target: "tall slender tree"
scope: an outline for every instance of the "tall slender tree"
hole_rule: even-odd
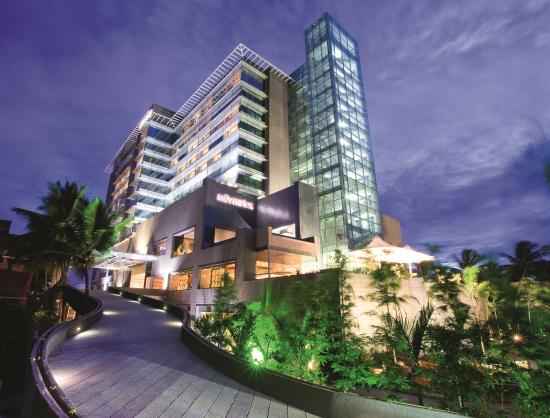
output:
[[[85,280],[85,290],[88,295],[90,291],[90,281],[89,272],[95,263],[97,259],[106,254],[117,242],[121,234],[128,226],[130,219],[121,220],[118,216],[110,212],[104,202],[100,198],[95,198],[84,206],[76,218],[74,227],[68,237],[68,244],[71,250],[72,260],[73,265]]]
[[[455,261],[462,270],[468,267],[472,267],[478,265],[484,258],[475,250],[466,248],[468,249],[463,249],[459,256],[454,256]]]
[[[21,249],[30,260],[32,266],[37,270],[47,271],[51,276],[50,281],[60,285],[65,284],[68,269],[72,261],[72,249],[68,239],[72,233],[76,221],[80,215],[82,209],[87,203],[85,196],[85,188],[73,182],[59,182],[49,183],[48,192],[42,199],[37,211],[20,208],[13,208],[14,212],[26,219],[28,232],[23,240]]]
[[[535,273],[537,264],[543,261],[545,256],[550,254],[550,248],[546,246],[541,247],[537,244],[529,241],[519,241],[515,246],[513,254],[502,254],[503,257],[508,260],[509,263],[506,267],[512,281],[518,281]]]

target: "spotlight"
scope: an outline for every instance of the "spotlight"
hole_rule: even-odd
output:
[[[514,334],[513,337],[513,342],[519,344],[523,342],[524,338],[522,335],[518,334]]]

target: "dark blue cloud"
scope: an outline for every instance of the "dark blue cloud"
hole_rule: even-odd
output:
[[[492,249],[508,248],[515,239],[547,241],[550,192],[543,184],[542,163],[548,148],[550,125],[550,28],[550,2],[545,0],[519,1],[362,1],[203,1],[63,2],[55,0],[49,2],[19,1],[6,4],[0,17],[0,98],[0,118],[3,128],[0,157],[0,218],[12,218],[11,206],[35,207],[48,181],[69,178],[89,185],[90,193],[103,196],[107,178],[103,170],[120,144],[150,103],[156,102],[176,109],[239,41],[245,43],[288,72],[304,61],[303,29],[325,11],[330,12],[357,37],[361,47],[373,144],[383,209],[401,218],[406,238],[411,243],[442,242],[450,253],[464,246]]]

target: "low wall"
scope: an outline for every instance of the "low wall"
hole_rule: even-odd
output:
[[[71,287],[63,287],[62,290],[64,299],[78,314],[74,320],[57,324],[44,333],[34,344],[31,355],[31,366],[34,389],[30,393],[23,412],[23,417],[72,417],[76,416],[70,403],[57,386],[48,366],[48,356],[62,345],[67,339],[91,327],[103,314],[102,302]]]
[[[221,350],[204,339],[189,327],[189,314],[178,306],[170,304],[157,298],[135,293],[127,289],[109,288],[109,291],[157,308],[163,308],[182,319],[181,337],[186,346],[190,348],[193,353],[217,370],[242,384],[271,397],[312,414],[328,418],[447,418],[464,418],[462,415],[435,409],[395,402],[383,401],[372,399],[349,393],[338,392],[326,387],[312,384],[278,373],[265,369],[253,367],[243,360]]]

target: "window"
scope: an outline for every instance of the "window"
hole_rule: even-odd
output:
[[[234,230],[217,227],[215,227],[214,234],[214,244],[228,240],[232,239],[236,237],[236,231]]]
[[[215,288],[223,286],[223,276],[226,272],[232,280],[235,280],[236,266],[235,262],[232,262],[221,265],[209,266],[200,269],[200,281],[199,288]]]
[[[189,271],[177,272],[171,273],[169,279],[169,284],[168,289],[174,291],[190,289],[192,286],[192,270],[187,270]]]
[[[165,237],[154,242],[153,247],[153,251],[154,255],[161,256],[166,254],[167,250],[167,238]]]
[[[194,227],[193,227],[175,234],[174,235],[173,240],[172,253],[172,257],[183,256],[181,255],[189,254],[193,252],[193,248],[195,237],[194,231]]]

